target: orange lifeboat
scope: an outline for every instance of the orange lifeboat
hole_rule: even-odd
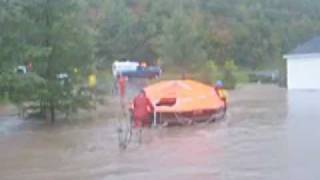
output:
[[[187,123],[199,121],[203,121],[212,120],[216,118],[218,114],[224,113],[226,108],[224,101],[220,99],[216,92],[214,88],[209,86],[202,83],[191,80],[172,80],[170,81],[163,81],[149,86],[144,89],[148,97],[154,105],[155,109],[154,116],[154,124],[163,123]]]

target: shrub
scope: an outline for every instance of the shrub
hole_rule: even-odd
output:
[[[222,79],[222,74],[220,68],[216,65],[214,61],[210,60],[208,60],[204,65],[203,69],[202,67],[201,69],[200,80],[206,83],[211,84],[216,81],[220,79]]]
[[[223,70],[223,79],[225,86],[225,88],[229,89],[233,89],[235,88],[237,83],[236,72],[238,69],[239,68],[235,65],[233,60],[227,60],[224,65]]]

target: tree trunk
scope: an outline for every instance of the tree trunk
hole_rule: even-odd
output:
[[[44,100],[43,101],[43,97],[40,97],[40,104],[39,102],[40,108],[40,113],[41,117],[46,117],[46,104]]]
[[[47,58],[46,76],[47,76],[46,78],[48,85],[49,91],[53,91],[53,89],[51,89],[51,86],[54,78],[54,74],[52,68],[52,51]],[[48,111],[49,109],[51,123],[54,124],[55,122],[55,105],[52,95],[51,93],[47,103]],[[45,8],[46,10],[44,16],[45,14],[45,23],[47,28],[50,29],[51,29],[50,15],[50,0],[46,0]],[[45,40],[45,46],[49,48],[51,48],[51,36],[49,32],[47,32]]]
[[[54,124],[55,122],[55,107],[53,102],[51,100],[50,105],[50,115],[51,123]]]

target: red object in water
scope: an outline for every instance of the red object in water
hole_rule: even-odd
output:
[[[119,77],[118,82],[118,84],[119,94],[122,99],[124,97],[126,92],[125,93],[126,87],[126,81],[127,81],[125,77]]]
[[[32,63],[28,63],[27,66],[27,71],[30,72],[32,71]]]
[[[140,93],[139,95],[134,98],[133,103],[133,114],[135,125],[135,127],[140,127],[149,125],[149,120],[150,114],[153,110],[153,107],[150,101],[146,96],[144,93]]]

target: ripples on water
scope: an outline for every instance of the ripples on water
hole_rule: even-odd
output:
[[[259,87],[246,87],[231,93],[232,100],[230,110],[226,120],[210,124],[200,124],[189,127],[177,127],[146,130],[143,136],[143,143],[140,147],[135,143],[131,144],[127,151],[119,151],[117,144],[117,136],[114,123],[109,120],[96,121],[82,125],[55,127],[40,125],[21,128],[20,123],[25,127],[25,123],[9,118],[0,122],[10,123],[6,125],[0,124],[0,179],[65,179],[140,179],[161,179],[203,180],[207,179],[218,180],[258,180],[309,179],[319,179],[318,166],[320,149],[317,143],[320,138],[318,128],[319,113],[317,103],[319,99],[315,102],[314,94],[289,93],[288,98],[285,90],[270,86],[261,86]]]

